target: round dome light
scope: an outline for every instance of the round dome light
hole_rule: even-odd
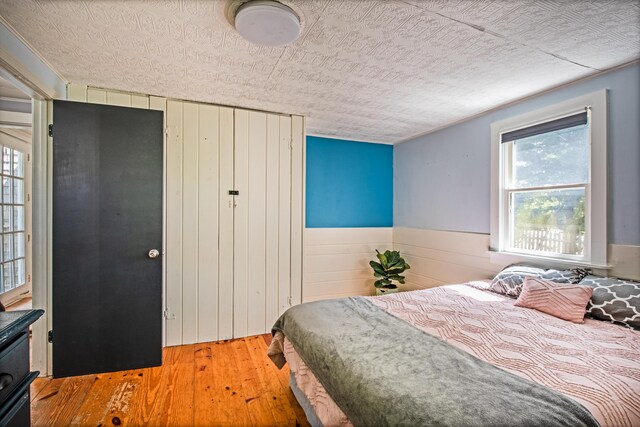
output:
[[[254,0],[246,3],[239,7],[235,16],[235,27],[242,37],[255,44],[267,46],[279,46],[291,43],[299,37],[300,33],[300,19],[292,9],[280,3],[273,1]]]

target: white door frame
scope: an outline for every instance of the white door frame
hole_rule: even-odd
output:
[[[32,356],[31,369],[39,371],[41,376],[50,375],[52,363],[51,347],[47,340],[47,331],[51,329],[51,297],[48,291],[51,285],[50,268],[50,232],[50,189],[51,181],[49,175],[50,170],[49,163],[51,158],[49,150],[48,124],[52,114],[51,107],[51,100],[46,99],[47,91],[40,88],[22,74],[17,74],[14,67],[12,71],[0,66],[0,76],[22,91],[32,97],[32,104],[31,187],[31,220],[32,248],[31,252],[32,278],[32,304],[34,309],[41,309],[46,310],[44,316],[32,325]]]

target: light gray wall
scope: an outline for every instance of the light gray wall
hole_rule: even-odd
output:
[[[609,89],[608,188],[608,234],[610,243],[640,245],[640,63],[626,67],[534,98],[412,140],[396,145],[394,151],[394,225],[418,228],[483,233],[490,233],[490,126],[492,122],[517,115],[602,89]]]

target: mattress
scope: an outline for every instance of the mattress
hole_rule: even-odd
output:
[[[584,325],[571,323],[534,310],[513,306],[515,300],[486,291],[487,282],[474,282],[466,285],[454,285],[377,297],[367,297],[375,305],[431,335],[499,368],[547,387],[572,399],[586,407],[602,426],[640,426],[640,333],[617,325],[586,318]],[[276,346],[279,338],[291,371],[293,384],[307,399],[307,412],[313,411],[309,418],[325,426],[351,426],[348,418],[327,392],[287,339],[281,335],[274,340]]]

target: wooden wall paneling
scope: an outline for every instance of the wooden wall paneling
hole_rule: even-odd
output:
[[[234,294],[233,303],[233,338],[247,336],[248,327],[247,320],[248,269],[247,271],[249,251],[249,199],[249,112],[245,110],[235,109],[234,122],[235,130],[234,153],[234,188],[239,192],[239,196],[235,196],[234,227],[234,236],[233,243],[234,259],[233,290]]]
[[[280,116],[268,113],[266,127],[266,202],[265,259],[266,263],[265,268],[265,333],[268,332],[279,316],[279,228],[279,198],[280,122]]]
[[[303,302],[332,298],[360,295],[371,295],[374,291],[373,283],[374,278],[368,262],[375,258],[375,249],[382,251],[392,248],[392,228],[306,228],[305,233]]]
[[[233,258],[234,254],[234,209],[233,205],[234,197],[227,193],[234,188],[234,109],[220,106],[219,149],[220,156],[219,169],[219,239],[219,248],[218,299],[218,329],[219,339],[229,339],[233,337],[234,264]]]
[[[167,296],[166,271],[166,265],[167,261],[166,254],[166,205],[167,207],[166,199],[167,165],[167,143],[166,132],[164,132],[163,145],[164,160],[163,161],[163,241],[162,249],[163,275],[162,279],[163,299],[163,307],[166,307]],[[149,109],[163,112],[164,116],[164,125],[166,130],[167,125],[166,110],[166,105],[167,103],[166,98],[151,96],[148,99]],[[162,328],[163,346],[167,345],[166,342],[166,325],[167,321],[163,316]]]
[[[218,209],[219,137],[219,107],[208,105],[200,105],[198,113],[198,156],[197,160],[198,212],[197,216],[198,242],[197,254],[198,262],[197,278],[198,286],[198,342],[218,341],[218,226],[219,222]]]
[[[166,114],[166,106],[167,102],[166,98],[151,96],[149,98],[149,109],[160,111],[164,111]],[[165,115],[165,119],[166,121],[166,117]]]
[[[278,251],[278,282],[279,286],[278,295],[278,314],[281,315],[289,306],[289,299],[291,291],[291,147],[291,116],[279,116],[280,133],[279,148],[279,181],[278,204],[278,236],[279,240]]]
[[[129,107],[131,106],[131,95],[127,93],[111,91],[107,91],[107,104],[109,105]]]
[[[132,93],[131,98],[131,107],[136,108],[149,109],[149,98],[148,96],[140,95],[133,95]]]
[[[445,284],[462,283],[469,281],[492,278],[501,268],[491,263],[488,250],[489,242],[489,235],[483,234],[418,229],[402,227],[395,227],[393,233],[394,248],[400,251],[412,267],[406,272],[407,282],[405,289],[422,289]]]
[[[247,299],[245,303],[247,307],[247,335],[265,334],[266,251],[266,200],[267,188],[266,184],[267,172],[266,120],[267,116],[265,113],[251,111],[249,115],[249,152],[248,175],[248,191],[247,196],[243,197],[241,192],[240,200],[248,202],[248,241],[246,265],[244,267],[247,271]]]
[[[87,102],[91,103],[100,104],[107,104],[107,94],[105,90],[93,88],[88,88],[87,91]]]
[[[80,102],[87,102],[87,85],[71,84],[67,84],[67,100],[71,101]]]
[[[198,145],[199,139],[198,104],[186,102],[183,105],[182,183],[182,285],[182,344],[192,344],[198,341],[198,267],[198,242],[199,238],[198,227]]]
[[[304,151],[305,147],[304,134],[304,126],[303,117],[299,116],[292,116],[292,146],[291,155],[292,159],[291,182],[291,295],[291,302],[293,306],[302,302],[302,270],[303,262],[302,258],[303,248],[304,188]]]
[[[183,102],[170,100],[167,104],[166,123],[168,133],[166,151],[167,167],[166,190],[167,195],[166,218],[166,245],[165,254],[167,291],[166,292],[166,306],[168,310],[168,318],[166,324],[166,346],[182,345],[182,323],[183,319],[182,312],[182,254],[183,250],[182,235],[182,226],[183,222],[182,213],[182,151],[183,137],[182,133],[183,125]]]

